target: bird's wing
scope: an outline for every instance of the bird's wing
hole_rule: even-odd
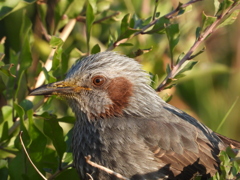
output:
[[[141,128],[141,133],[144,137],[145,142],[147,146],[154,154],[155,160],[159,162],[159,164],[166,164],[165,169],[170,176],[176,176],[182,179],[189,179],[197,174],[200,174],[204,176],[208,176],[214,174],[217,170],[219,161],[217,156],[219,152],[219,146],[223,146],[221,140],[210,130],[195,120],[195,119],[184,113],[184,120],[182,119],[183,117],[166,109],[161,115],[146,121],[142,121],[140,124]],[[186,118],[191,118],[187,121]],[[177,112],[181,113],[180,111]]]

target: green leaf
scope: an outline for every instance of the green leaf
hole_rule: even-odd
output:
[[[171,84],[170,85],[165,87],[164,89],[170,89],[178,84],[174,83],[173,83]],[[167,100],[166,99],[166,101],[167,101]]]
[[[3,180],[7,180],[8,178],[8,160],[6,159],[0,159],[0,171],[1,179]]]
[[[112,45],[113,43],[117,41],[118,32],[117,31],[113,31],[109,30],[108,43],[108,47]]]
[[[28,160],[24,152],[20,151],[21,152],[18,152],[14,158],[9,161],[9,175],[11,178],[9,179],[16,180],[33,180],[31,179],[37,180],[41,180],[43,179],[33,167]],[[39,169],[42,173],[44,173],[41,166]]]
[[[177,62],[176,60],[176,64],[178,64],[180,60],[184,57],[185,53],[183,51],[178,57]]]
[[[98,8],[97,4],[98,0],[88,0],[88,3],[90,3],[93,9],[93,13],[96,14],[97,12],[97,6]]]
[[[65,138],[66,143],[67,147],[67,151],[65,152],[71,152],[72,154],[72,142],[73,132],[73,128],[71,128],[66,135]]]
[[[22,100],[24,101],[21,101],[20,105],[24,110],[26,112],[31,109],[33,108],[33,103],[30,101],[26,99]]]
[[[5,55],[5,54],[0,52],[0,61],[2,61]]]
[[[178,24],[172,24],[166,28],[166,32],[169,43],[170,51],[171,59],[173,59],[173,51],[175,47],[179,41],[179,28]]]
[[[233,0],[223,0],[220,4],[218,9],[217,14],[220,13],[221,13],[231,6],[234,2]]]
[[[27,71],[25,70],[18,72],[20,73],[19,76],[18,81],[17,79],[18,84],[21,84],[22,81],[25,73]],[[19,91],[20,93],[23,89],[23,87],[21,86],[17,86],[16,90],[15,88],[14,90],[14,94],[16,98],[19,94]]]
[[[123,18],[121,22],[121,26],[120,30],[121,30],[120,34],[124,34],[127,30],[129,26],[129,24],[130,14],[126,14]]]
[[[112,8],[110,7],[112,3],[113,2],[108,1],[97,1],[97,8],[95,8],[99,11],[98,12],[108,11]]]
[[[29,149],[31,152],[31,157],[34,162],[41,162],[42,158],[43,160],[43,156],[47,143],[47,139],[43,133],[33,124],[32,125],[29,131],[29,136],[30,134],[31,140],[32,140],[30,146],[29,144]]]
[[[140,29],[136,29],[132,28],[134,27],[134,18],[131,18],[130,20],[130,14],[126,14],[123,18],[121,22],[121,27],[120,34],[118,38],[118,42],[119,41],[123,39],[128,38],[133,34],[136,32],[140,31]]]
[[[171,71],[170,65],[168,63],[166,69],[167,74],[169,74]]]
[[[122,43],[118,46],[133,46],[133,44],[131,43]]]
[[[55,25],[54,29],[52,29],[50,30],[50,34],[56,34],[56,30],[57,32],[58,30],[61,26],[64,26],[67,22],[66,20],[64,23],[63,18],[64,20],[63,16],[66,15],[68,15],[67,12],[71,6],[74,0],[62,0],[57,2],[54,8],[54,17]],[[81,5],[81,2],[80,3]]]
[[[15,109],[17,113],[19,118],[20,118],[20,130],[23,131],[22,136],[23,141],[26,147],[29,145],[30,141],[30,137],[28,133],[28,131],[25,125],[26,121],[24,121],[24,117],[25,113],[23,108],[19,105],[15,103],[14,104],[14,109]],[[20,142],[19,137],[17,138],[16,139],[14,143],[16,148],[21,149],[22,149],[22,146]]]
[[[192,60],[193,59],[204,52],[206,49],[204,46],[201,50],[194,54],[190,56],[188,60]]]
[[[23,156],[23,152],[18,152],[15,158],[14,158],[10,161],[8,165],[9,169],[9,174],[12,180],[13,179],[17,179],[16,180],[20,178],[18,177],[21,177],[23,172],[26,167],[24,165],[26,164],[24,163],[25,157]],[[17,172],[16,170],[17,168]]]
[[[164,89],[169,89],[176,85],[176,83],[177,79],[175,78],[169,78],[168,80],[167,78],[166,87],[165,85]]]
[[[216,21],[217,17],[213,16],[206,15],[204,11],[202,14],[202,24],[201,28],[203,32],[207,27],[208,27],[214,23]]]
[[[59,68],[61,68],[61,67],[62,61],[61,63],[62,59],[62,51],[63,51],[62,47],[58,47],[54,54],[52,61],[52,70],[55,71]]]
[[[7,86],[9,79],[9,77],[15,77],[13,78],[17,77],[10,72],[12,71],[10,71],[13,66],[13,64],[9,64],[7,65],[1,66],[0,69],[0,76],[2,80],[2,82],[3,82],[5,86]]]
[[[219,0],[214,0],[214,4],[215,14],[216,15],[219,9],[220,5],[220,4]]]
[[[141,29],[150,23],[152,19],[152,17],[150,17],[144,20],[140,19],[135,15],[133,16],[134,20],[134,27],[132,28],[137,29]]]
[[[40,161],[44,161],[45,162],[45,166],[43,167],[44,171],[50,173],[55,173],[53,172],[59,169],[58,165],[59,161],[59,158],[57,156],[56,150],[55,150],[52,148],[45,148],[43,159]]]
[[[133,34],[136,32],[141,31],[139,30],[133,29],[129,27],[128,27],[126,31],[119,36],[118,40],[119,40],[123,39],[128,38]]]
[[[11,121],[12,123],[13,117],[13,112],[12,114],[13,108],[10,106],[6,106],[8,105],[4,106],[1,108],[1,112],[3,116],[3,118],[0,122],[7,121],[10,123]],[[12,124],[9,124],[10,127]],[[1,127],[0,125],[0,129],[1,131]]]
[[[43,160],[44,154],[46,147],[47,143],[47,139],[45,135],[40,131],[34,123],[33,118],[33,111],[32,109],[27,112],[27,113],[29,124],[29,128],[28,132],[31,138],[31,144],[29,146],[29,152],[31,152],[31,157],[32,161],[37,162],[41,162]]]
[[[193,11],[192,10],[192,5],[190,5],[185,8],[181,8],[178,13],[178,16],[183,14],[186,13]],[[178,7],[180,7],[182,4],[183,3],[179,3]]]
[[[13,9],[17,6],[20,1],[21,0],[3,0],[5,1],[1,1],[0,4],[0,20],[6,16],[6,15],[10,14]]]
[[[164,31],[167,26],[169,25],[170,21],[169,19],[164,16],[160,18],[159,19],[152,29],[153,30],[150,30],[144,33],[148,34],[157,33],[162,34],[166,32]]]
[[[1,131],[2,131],[0,139],[0,142],[2,142],[8,139],[9,135],[8,134],[8,123],[6,120],[3,124]]]
[[[151,81],[150,86],[154,89],[156,89],[158,86],[159,79],[158,74],[152,74],[150,71],[149,73]]]
[[[228,146],[225,151],[226,151],[227,155],[231,158],[237,157],[236,156],[236,154],[231,147]]]
[[[72,177],[71,180],[76,180],[80,179],[75,177],[78,177],[78,174],[75,168],[71,168],[71,169],[64,170],[59,176],[58,174],[58,180],[65,180],[70,178],[68,177]]]
[[[61,163],[61,160],[65,151],[66,151],[66,144],[63,137],[63,130],[56,119],[55,118],[51,118],[49,119],[45,119],[44,121],[44,125],[43,130],[45,135],[52,140],[52,142],[58,154]]]
[[[63,160],[64,163],[71,163],[73,161],[72,154],[71,152],[66,152],[68,153],[64,153]]]
[[[11,68],[15,65],[13,64],[8,64],[0,67],[0,71],[1,71],[6,75],[9,77],[12,76],[12,77],[16,77],[16,76],[12,74],[10,70],[11,70]]]
[[[52,71],[47,72],[47,71],[45,67],[42,67],[42,70],[44,73],[47,83],[51,83],[56,82],[56,78],[53,76]]]
[[[91,31],[95,17],[94,13],[93,8],[90,2],[88,1],[86,13],[86,22],[87,38],[87,46],[89,52],[90,49],[90,41]]]
[[[36,6],[39,17],[41,19],[41,23],[43,23],[44,27],[48,27],[46,25],[46,21],[45,20],[47,15],[47,11],[48,7],[46,3],[43,3],[39,4]]]
[[[59,122],[63,122],[67,123],[74,124],[76,120],[76,118],[72,116],[66,116],[58,119]]]
[[[239,164],[235,161],[233,161],[232,164],[232,173],[234,177],[236,177],[240,171],[240,169]]]
[[[25,70],[31,66],[32,62],[32,56],[30,43],[31,43],[30,37],[32,36],[32,24],[30,20],[26,15],[24,12],[21,28],[20,31],[21,45],[21,49],[19,59],[21,71]]]
[[[196,38],[196,40],[200,37],[202,29],[200,28],[202,27],[197,27],[196,30],[195,34]]]
[[[55,49],[63,45],[63,43],[64,43],[62,39],[56,36],[52,36],[49,43],[51,47]]]
[[[101,51],[99,44],[97,44],[92,48],[91,53],[91,54],[95,54]]]
[[[162,98],[165,102],[169,102],[172,98],[173,96],[168,94],[164,94],[164,96],[162,96]]]
[[[24,120],[24,117],[25,113],[23,108],[19,105],[15,103],[14,105],[14,109],[15,109],[20,119],[20,120]]]
[[[186,65],[179,71],[175,77],[176,78],[183,73],[192,69],[194,65],[195,65],[199,62],[197,61],[188,61]]]
[[[235,22],[239,14],[240,10],[240,9],[238,9],[236,10],[229,15],[224,21],[219,24],[217,28],[220,28],[231,24]]]
[[[75,18],[79,15],[79,11],[80,13],[84,7],[85,8],[84,4],[85,2],[86,1],[73,0],[68,9],[67,10],[66,15],[71,19]]]

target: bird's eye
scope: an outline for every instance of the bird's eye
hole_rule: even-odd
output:
[[[106,78],[102,76],[96,76],[92,78],[92,82],[94,86],[98,86],[98,87],[102,85],[106,82]]]

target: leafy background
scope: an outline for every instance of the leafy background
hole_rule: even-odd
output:
[[[149,0],[130,1],[126,0],[88,0],[84,1],[72,0],[54,0],[48,1],[38,0],[2,0],[0,4],[0,102],[1,109],[0,114],[0,179],[43,179],[36,171],[25,155],[18,133],[22,131],[22,139],[33,162],[44,176],[50,179],[79,179],[74,168],[66,168],[72,163],[71,152],[71,129],[75,120],[72,112],[63,99],[56,97],[45,98],[28,96],[31,89],[44,83],[48,83],[63,79],[67,71],[76,60],[85,55],[110,49],[134,58],[143,65],[143,69],[153,74],[154,83],[152,87],[156,88],[164,79],[172,61],[176,62],[182,51],[186,53],[193,44],[196,38],[196,28],[209,25],[216,20],[213,17],[219,7],[219,2],[215,0],[202,1],[194,3],[181,11],[172,18],[170,23],[172,28],[157,25],[147,33],[134,36],[132,35],[151,22],[153,15],[160,17],[174,10],[180,3],[176,0],[163,0],[159,1]],[[169,85],[178,84],[161,91],[159,96],[169,100],[169,103],[187,112],[217,132],[234,139],[240,140],[240,130],[239,115],[240,103],[238,99],[240,92],[240,35],[240,21],[236,14],[228,21],[215,31],[198,48],[194,53],[198,52],[205,46],[205,51],[190,61],[193,68],[188,67],[184,77],[178,78]],[[227,4],[234,1],[224,0],[223,3]],[[185,3],[189,1],[181,1]]]

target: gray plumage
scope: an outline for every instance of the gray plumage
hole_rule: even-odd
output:
[[[77,170],[82,180],[89,179],[88,173],[95,179],[101,179],[112,180],[117,178],[86,163],[85,156],[91,155],[91,160],[131,179],[147,179],[151,180],[164,179],[190,179],[197,175],[201,176],[204,179],[211,176],[218,170],[219,160],[217,156],[220,151],[226,148],[228,144],[228,139],[224,137],[224,142],[221,140],[223,136],[220,137],[211,130],[187,114],[172,106],[164,102],[149,85],[150,82],[149,75],[141,69],[141,65],[132,59],[113,52],[104,52],[86,57],[75,63],[68,73],[64,81],[55,83],[41,87],[33,91],[31,95],[46,95],[57,94],[65,97],[76,116],[76,122],[74,127],[72,144],[74,163]]]

